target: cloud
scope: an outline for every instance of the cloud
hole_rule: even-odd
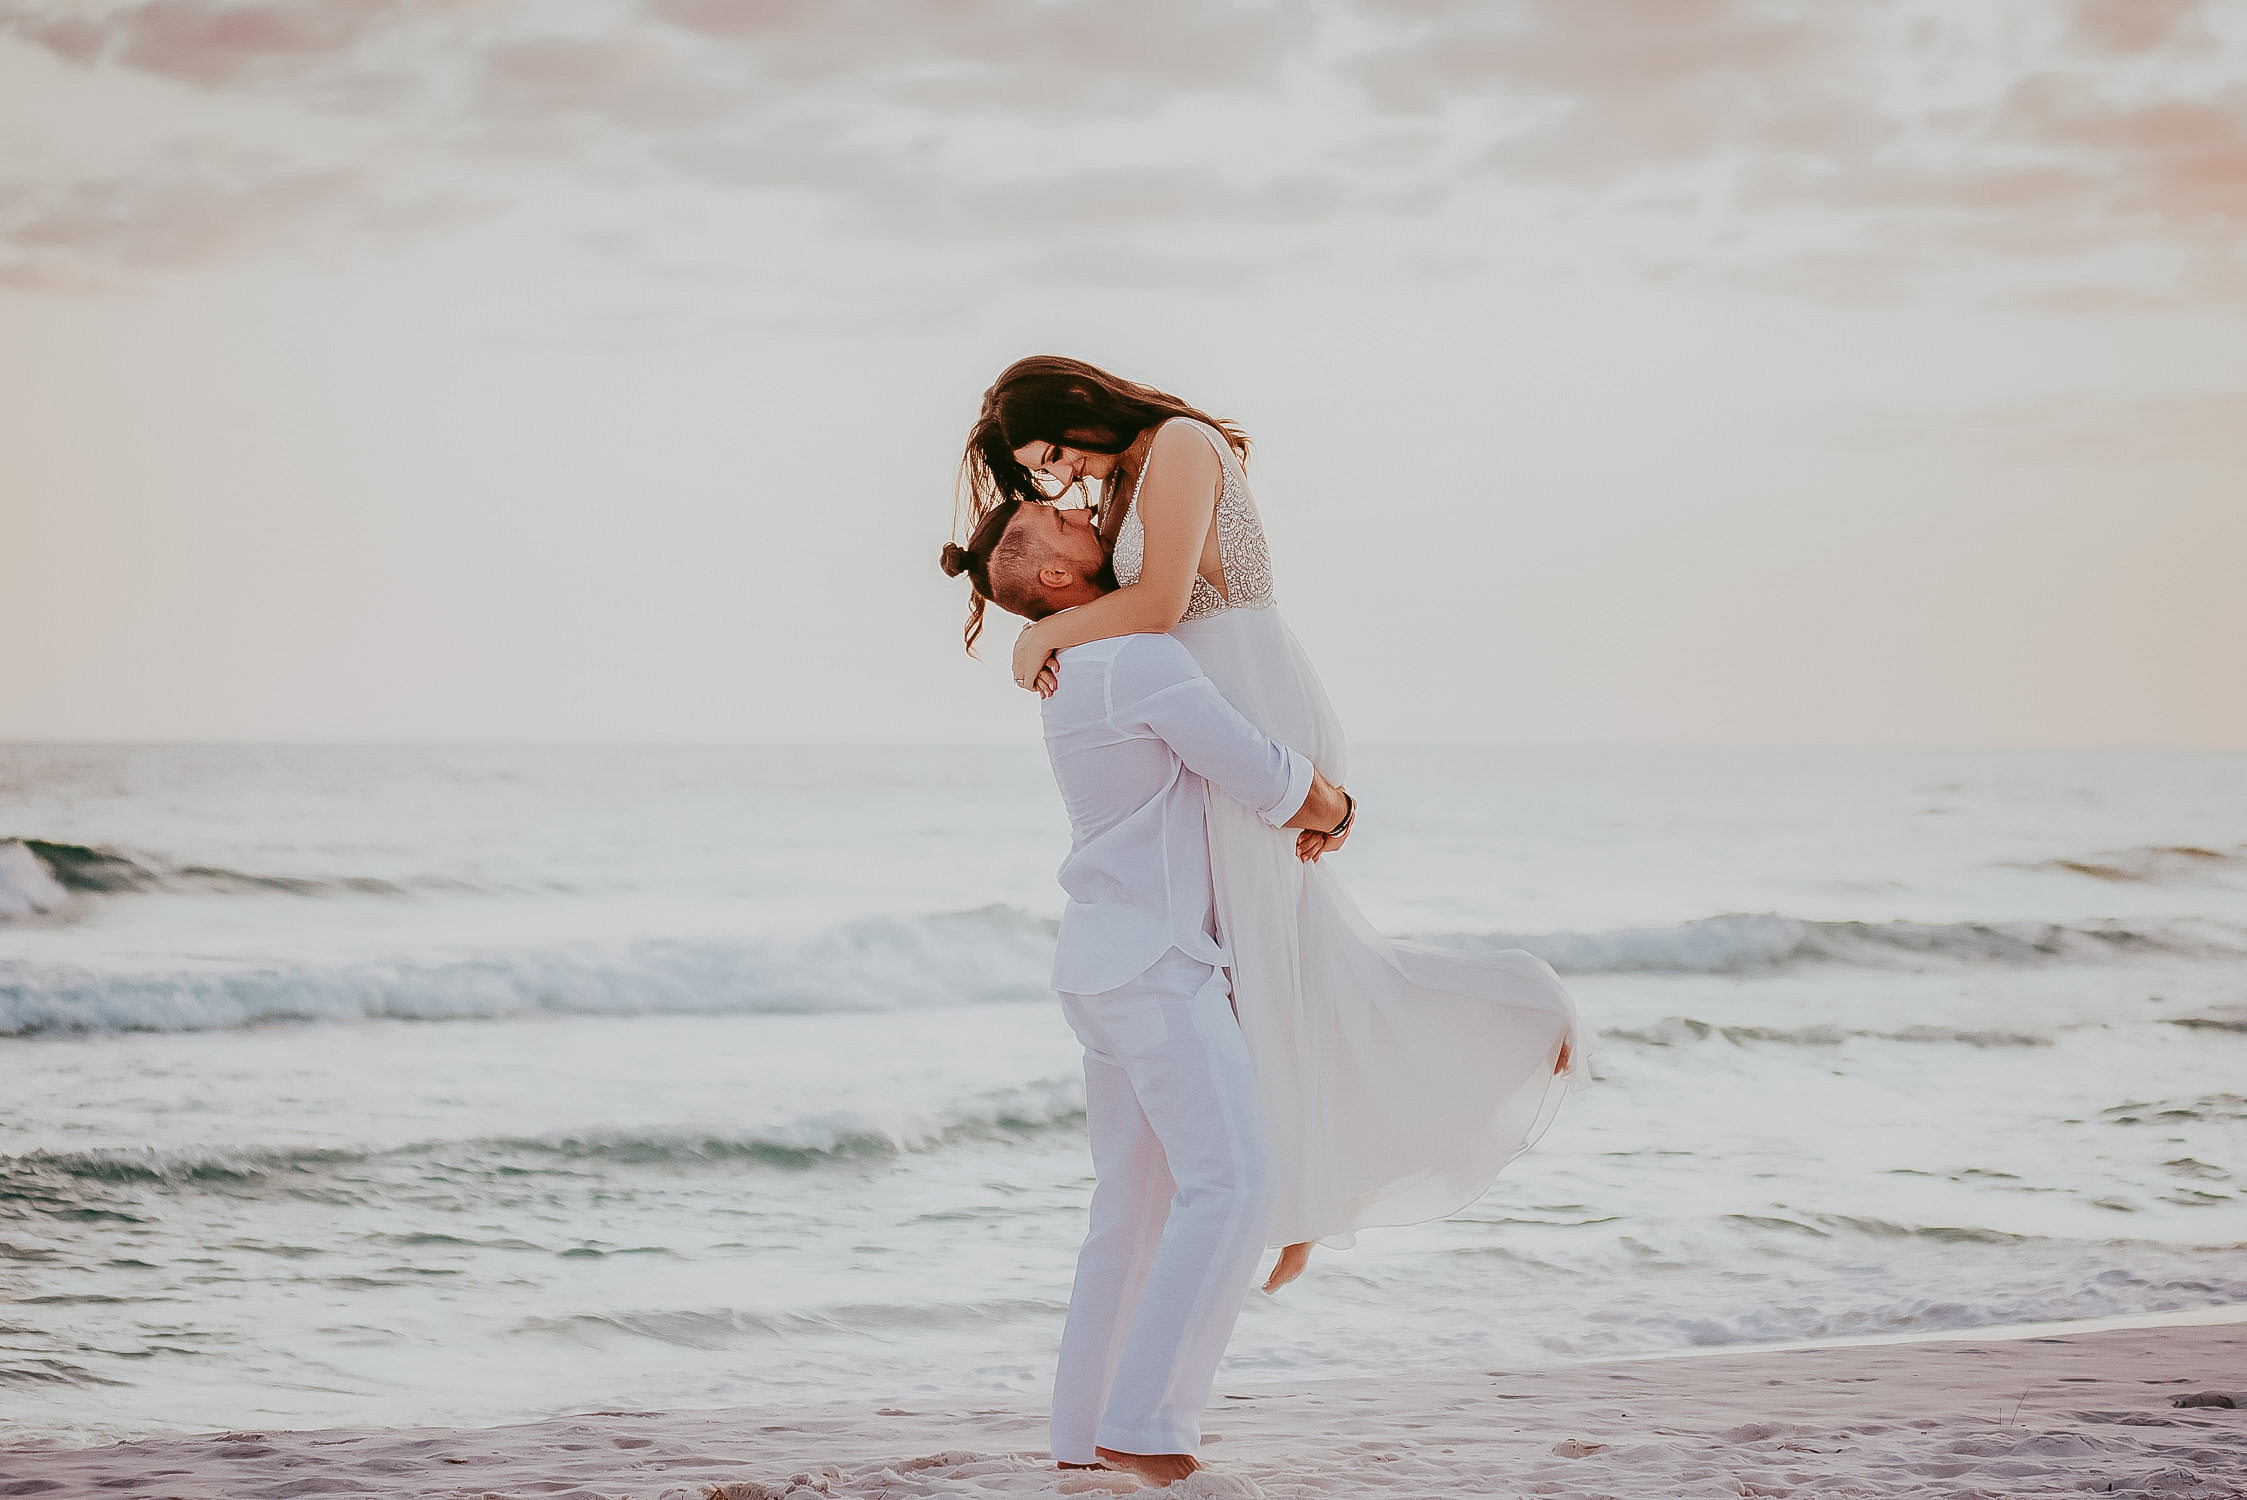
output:
[[[2203,0],[2028,0],[1971,11],[1899,0],[1844,5],[1785,0],[922,0],[151,0],[0,3],[0,29],[80,69],[169,80],[199,97],[251,96],[346,128],[287,145],[294,165],[244,177],[180,167],[183,151],[45,190],[30,211],[19,183],[0,233],[51,262],[78,252],[106,265],[195,266],[348,214],[328,199],[481,173],[489,200],[516,193],[598,218],[605,195],[661,186],[731,201],[787,196],[818,226],[872,246],[962,246],[1114,272],[1120,285],[1171,277],[1232,285],[1242,265],[1289,266],[1326,230],[1388,244],[1398,264],[1454,263],[1468,244],[1429,238],[1436,217],[1475,201],[1512,204],[1510,224],[1544,223],[1561,258],[1564,226],[1595,214],[1648,276],[1703,276],[1789,295],[1856,300],[1979,268],[2076,266],[2027,294],[2075,305],[2146,295],[2229,299],[2247,279],[2247,95],[2239,35]],[[2130,286],[2090,265],[2136,253]],[[1540,236],[1511,234],[1510,253],[1533,253]]]
[[[14,22],[17,33],[81,65],[101,61],[214,89],[260,79],[301,77],[305,69],[349,55],[365,38],[435,6],[415,0],[270,0],[266,3],[224,3],[220,0],[151,0],[87,15],[83,7],[39,8]]]
[[[1385,39],[1345,66],[1375,108],[1391,118],[1437,120],[1480,109],[1485,141],[1472,170],[1515,188],[1640,205],[1641,219],[1724,221],[1745,250],[1708,266],[1720,278],[1848,300],[1893,293],[1920,279],[1991,262],[2034,265],[2152,248],[2167,255],[2172,293],[2197,296],[2236,279],[2247,222],[2247,92],[2238,45],[2209,28],[2201,0],[2087,0],[2058,15],[2059,38],[2036,41],[2037,7],[2005,10],[1995,32],[1972,32],[1957,13],[1914,14],[1902,5],[1783,5],[1760,0],[1541,0],[1373,5],[1360,13]]]
[[[1556,172],[1598,175],[1678,162],[1745,141],[1819,136],[1804,118],[1831,115],[1832,69],[1848,68],[1849,12],[1839,7],[1787,13],[1743,0],[1533,0],[1522,5],[1462,2],[1366,10],[1376,25],[1383,14],[1419,14],[1419,23],[1404,36],[1353,61],[1346,69],[1380,109],[1396,115],[1437,115],[1466,100],[1510,104],[1535,122],[1508,134],[1503,147],[1518,163]]]
[[[1897,275],[1918,275],[1965,263],[2057,268],[2125,256],[2164,268],[2106,288],[2108,308],[2146,299],[2235,300],[2247,257],[2247,83],[2182,97],[2120,98],[2095,74],[2051,68],[2014,79],[1996,102],[1946,138],[1915,139],[1901,130],[1889,148],[1837,158],[1818,171],[1767,161],[1761,173],[1741,175],[1745,203],[1781,213],[1822,215],[1850,226],[1859,246],[1889,252]],[[2043,305],[2091,308],[2101,302],[2096,282],[2079,282],[2068,295],[2038,286],[2026,294]]]
[[[1345,210],[1354,198],[1341,173],[1304,168],[1218,172],[1202,140],[1129,141],[1097,163],[1078,155],[1082,132],[1100,122],[1145,119],[1192,98],[1249,99],[1271,90],[1318,39],[1306,0],[1147,0],[1129,9],[1079,0],[816,0],[595,0],[565,9],[528,3],[446,4],[439,0],[121,0],[92,10],[55,3],[0,8],[0,27],[80,67],[161,78],[210,94],[247,94],[352,122],[360,145],[325,164],[341,173],[418,157],[485,172],[531,195],[526,169],[576,177],[586,202],[605,185],[686,180],[733,192],[780,192],[824,204],[830,224],[896,240],[1046,246],[1078,264],[1138,264],[1131,255],[1089,256],[1070,237],[1196,222],[1300,227]],[[190,215],[151,189],[106,177],[85,181],[55,214],[75,225],[96,202],[109,249],[169,238]],[[245,249],[286,218],[250,195],[185,180],[178,195],[209,207],[196,241]],[[127,228],[135,204],[159,216],[136,233]],[[19,235],[48,220],[18,217]]]
[[[2139,56],[2192,36],[2206,37],[2201,25],[2207,0],[2080,0],[2070,21],[2074,39],[2089,51],[2119,56]]]
[[[1995,124],[2004,137],[2049,155],[2057,166],[2048,207],[2090,229],[2105,227],[2136,234],[2232,240],[2247,228],[2247,84],[2239,83],[2196,99],[2116,100],[2081,76],[2045,75],[2025,79],[2012,90]]]
[[[194,270],[324,233],[358,236],[415,234],[485,215],[492,206],[452,191],[401,192],[360,166],[303,168],[270,158],[206,148],[179,150],[137,172],[86,178],[64,183],[0,188],[0,279],[18,287],[94,292],[123,285],[131,273]]]
[[[362,182],[351,170],[245,172],[183,164],[150,174],[89,179],[44,192],[19,190],[0,202],[0,217],[10,244],[31,258],[70,256],[119,267],[177,269],[206,265],[250,244],[263,243],[350,200]]]
[[[1305,0],[1139,0],[1131,8],[1074,0],[617,0],[602,7],[560,7],[515,0],[118,0],[91,7],[73,0],[0,2],[0,27],[79,65],[106,64],[211,89],[252,88],[309,96],[322,73],[345,65],[388,72],[396,83],[426,82],[451,53],[477,59],[501,86],[484,92],[476,107],[509,116],[615,110],[621,122],[660,126],[699,118],[648,109],[654,92],[696,77],[692,54],[733,66],[737,100],[754,108],[778,98],[879,91],[886,99],[934,110],[1020,115],[1150,114],[1184,94],[1245,94],[1268,90],[1317,38],[1316,18]],[[378,44],[417,27],[424,33],[418,55]]]
[[[82,65],[98,62],[111,41],[110,29],[96,20],[77,15],[42,16],[30,15],[12,15],[0,10],[0,20],[15,34],[46,48],[65,60]]]
[[[928,107],[1014,113],[1085,112],[1148,114],[1185,92],[1248,93],[1272,88],[1288,61],[1303,55],[1317,38],[1317,16],[1302,0],[1247,5],[1219,0],[1139,0],[1126,7],[1083,0],[949,0],[647,0],[649,13],[686,32],[740,48],[776,84],[804,87],[880,79],[895,82],[902,99]]]
[[[547,121],[575,115],[597,118],[626,129],[645,132],[690,132],[722,121],[743,108],[739,92],[699,70],[680,45],[641,33],[602,37],[532,37],[505,41],[484,52],[477,110],[488,118]]]

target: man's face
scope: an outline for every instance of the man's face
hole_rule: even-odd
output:
[[[1117,455],[1095,453],[1046,441],[1032,441],[1015,450],[1014,456],[1023,466],[1053,482],[1051,493],[1059,494],[1082,479],[1104,481],[1112,475],[1117,463]]]
[[[1105,552],[1090,510],[1037,504],[1024,504],[1008,527],[1009,535],[1029,540],[1038,568],[1059,567],[1073,571],[1080,580],[1094,580],[1105,566]]]

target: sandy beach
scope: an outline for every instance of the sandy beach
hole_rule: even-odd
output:
[[[2051,1325],[1922,1342],[1813,1347],[1604,1363],[1532,1372],[1459,1371],[1378,1382],[1335,1381],[1223,1392],[1208,1417],[1207,1470],[1171,1492],[1190,1497],[1462,1496],[1659,1497],[1728,1496],[2006,1497],[2106,1493],[2217,1500],[2247,1496],[2247,1308],[2202,1313],[2236,1321],[2078,1332]],[[575,1500],[765,1500],[782,1495],[852,1497],[1094,1495],[1139,1489],[1122,1474],[1056,1472],[1044,1461],[1042,1407],[959,1405],[939,1409],[842,1406],[677,1413],[605,1411],[505,1427],[226,1432],[81,1448],[0,1448],[0,1495],[181,1497],[186,1500],[343,1495]]]

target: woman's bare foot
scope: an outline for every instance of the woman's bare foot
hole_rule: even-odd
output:
[[[1167,1454],[1145,1455],[1125,1453],[1099,1446],[1095,1451],[1108,1467],[1127,1471],[1158,1486],[1166,1486],[1199,1470],[1201,1466],[1193,1456],[1188,1454]]]
[[[1307,1267],[1312,1242],[1301,1242],[1286,1246],[1280,1252],[1274,1267],[1262,1289],[1267,1294],[1273,1293],[1299,1277]]]

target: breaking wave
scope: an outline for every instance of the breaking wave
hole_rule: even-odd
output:
[[[257,874],[203,864],[174,864],[144,855],[135,857],[113,849],[30,838],[0,840],[0,916],[21,915],[23,910],[47,910],[74,895],[108,895],[181,890],[299,895],[400,895],[406,888],[394,882],[370,877],[345,876],[317,878]],[[10,908],[11,890],[28,897],[23,907]],[[434,883],[444,889],[458,888],[446,882]]]
[[[973,1142],[1024,1139],[1050,1131],[1081,1129],[1085,1113],[1081,1079],[1059,1076],[923,1109],[882,1115],[861,1111],[836,1111],[803,1115],[761,1127],[719,1132],[694,1127],[615,1129],[412,1143],[393,1147],[253,1146],[201,1150],[111,1149],[33,1152],[0,1158],[0,1204],[59,1201],[75,1187],[242,1190],[285,1189],[342,1172],[364,1183],[368,1167],[395,1166],[417,1176],[434,1160],[454,1172],[479,1169],[516,1176],[526,1169],[591,1162],[638,1166],[752,1163],[794,1169],[933,1151]]]
[[[0,1035],[227,1029],[262,1023],[378,1019],[446,1020],[550,1015],[737,1014],[877,1011],[1047,999],[1055,924],[1015,907],[923,916],[861,919],[809,937],[756,940],[652,940],[603,948],[557,948],[426,960],[116,973],[64,965],[0,962]],[[2247,935],[2199,926],[1813,922],[1773,915],[1729,915],[1663,928],[1552,935],[1462,934],[1427,941],[1478,949],[1526,948],[1564,973],[1728,974],[1765,972],[1808,963],[1918,969],[1933,964],[2043,965],[2153,956],[2236,958],[2247,954]],[[2020,1045],[2020,1038],[1945,1036],[1981,1045]],[[1807,1032],[1791,1040],[1830,1040]]]
[[[1660,1047],[1679,1046],[1715,1040],[1741,1045],[1758,1043],[1791,1046],[1837,1046],[1856,1039],[1928,1044],[1962,1045],[1982,1048],[2050,1046],[2054,1039],[2048,1034],[2002,1029],[1978,1029],[1917,1025],[1885,1030],[1825,1025],[1786,1028],[1751,1025],[1718,1025],[1691,1018],[1671,1016],[1644,1028],[1608,1028],[1599,1033],[1603,1039]]]
[[[624,1340],[645,1340],[698,1350],[733,1349],[775,1339],[798,1339],[839,1333],[891,1337],[902,1329],[927,1330],[1003,1323],[1033,1323],[1057,1318],[1067,1310],[1064,1302],[1032,1296],[952,1303],[879,1303],[827,1305],[795,1311],[766,1313],[737,1308],[655,1309],[526,1318],[509,1331],[516,1336],[551,1338],[602,1349]]]
[[[50,867],[23,841],[0,841],[0,920],[53,909],[68,899],[70,893],[55,877]]]
[[[757,941],[647,941],[597,950],[564,949],[471,956],[435,961],[115,974],[57,965],[0,963],[0,1035],[226,1029],[267,1022],[390,1018],[432,1020],[555,1015],[732,1014],[870,1011],[1048,998],[1054,926],[1011,907],[908,919],[864,919],[805,939]]]
[[[1771,914],[1728,914],[1669,927],[1542,935],[1495,934],[1441,938],[1436,941],[1483,948],[1524,948],[1564,973],[1748,973],[1818,963],[1885,968],[1913,968],[1932,961],[2016,965],[2093,962],[2133,956],[2233,957],[2247,954],[2247,935],[2200,926],[2106,923],[2068,925],[2034,922],[1927,924],[1907,922],[1810,921]]]

